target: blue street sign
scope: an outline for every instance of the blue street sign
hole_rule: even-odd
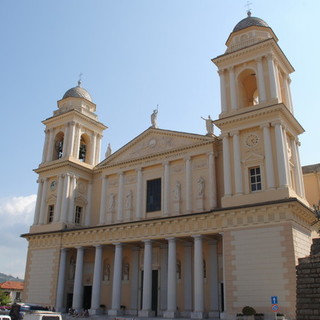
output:
[[[276,296],[271,296],[271,304],[278,304],[278,297]]]
[[[272,305],[272,309],[275,313],[276,312],[279,310],[279,306],[276,304],[274,305]]]

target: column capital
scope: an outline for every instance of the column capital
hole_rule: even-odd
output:
[[[276,127],[274,126],[280,125],[278,126],[283,126],[283,122],[281,120],[278,120],[271,122],[271,126]]]
[[[186,161],[191,161],[191,156],[185,156],[184,159]]]
[[[75,249],[76,247],[77,251],[83,251],[84,249],[84,247],[82,246],[76,246]]]
[[[254,60],[257,62],[262,62],[262,60],[263,56],[259,56],[261,57],[258,57]]]
[[[169,160],[166,160],[162,162],[163,166],[168,166],[170,164]]]
[[[175,243],[176,239],[175,237],[170,237],[165,239],[169,242],[173,242],[174,241]]]
[[[219,76],[224,76],[225,70],[226,69],[220,69],[216,72],[218,72]]]
[[[216,151],[211,151],[207,153],[208,156],[217,157],[218,156],[218,152]]]
[[[235,130],[230,132],[230,136],[232,136],[232,137],[236,135],[237,137],[239,134],[239,130]]]
[[[124,244],[123,243],[119,242],[113,242],[115,243],[111,243],[116,247],[120,247]]]
[[[270,123],[264,123],[260,125],[260,127],[261,129],[265,128],[269,128],[270,127]]]
[[[100,244],[98,245],[94,245],[95,248],[98,249],[103,247],[104,246]]]
[[[147,240],[142,240],[143,243],[147,244],[151,244],[153,241],[150,239],[145,239]]]
[[[227,68],[229,72],[234,72],[234,66],[230,66]]]
[[[225,138],[229,138],[229,133],[221,133],[220,136],[220,138],[224,139]]]
[[[270,53],[267,54],[267,59],[270,60],[272,60],[272,62],[275,58],[274,54]]]
[[[203,237],[203,235],[192,235],[190,236],[196,240],[202,239]]]

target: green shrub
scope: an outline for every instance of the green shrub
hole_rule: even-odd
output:
[[[256,313],[255,309],[249,306],[245,306],[242,310],[242,313],[246,316],[255,315]]]

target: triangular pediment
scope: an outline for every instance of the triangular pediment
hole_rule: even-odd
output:
[[[255,152],[251,152],[242,162],[245,164],[251,163],[258,162],[262,161],[264,158],[264,156],[256,153]]]
[[[202,135],[186,133],[152,128],[151,127],[132,140],[117,151],[109,156],[99,164],[99,167],[109,165],[114,165],[120,163],[141,159],[154,156],[165,153],[169,153],[177,151],[210,142],[217,137],[210,137]]]

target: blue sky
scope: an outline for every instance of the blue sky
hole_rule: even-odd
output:
[[[232,0],[60,0],[51,1],[29,0],[1,0],[0,5],[1,48],[0,53],[1,68],[0,87],[2,92],[0,125],[2,137],[0,207],[1,231],[0,248],[0,271],[23,277],[27,243],[18,235],[27,232],[33,215],[37,176],[32,170],[40,164],[44,139],[44,127],[41,121],[51,116],[57,102],[68,89],[75,86],[81,72],[83,87],[89,91],[97,105],[99,120],[109,127],[105,132],[102,144],[102,156],[108,143],[116,150],[150,126],[150,113],[159,104],[158,124],[160,128],[202,134],[206,133],[205,124],[200,116],[216,119],[220,111],[219,78],[211,59],[225,52],[225,42],[234,26],[246,16],[246,1]],[[291,86],[295,115],[306,131],[300,138],[301,144],[300,153],[302,165],[320,163],[320,132],[319,128],[320,108],[316,98],[320,73],[318,41],[320,2],[316,0],[256,0],[251,3],[252,15],[264,19],[279,38],[279,44],[296,71],[291,77]]]

